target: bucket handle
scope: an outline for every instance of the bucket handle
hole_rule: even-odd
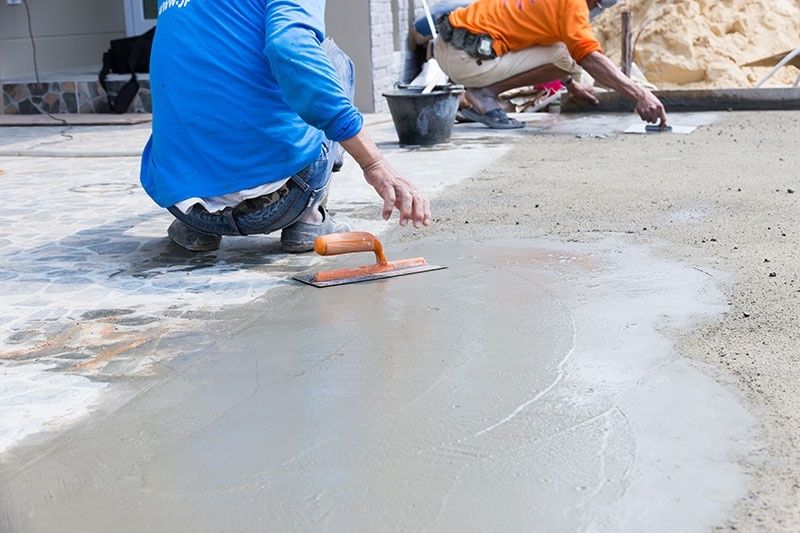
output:
[[[465,86],[458,84],[449,84],[436,86],[435,88],[437,91],[456,92],[460,93],[465,91]],[[394,88],[399,89],[418,89],[423,87],[421,86],[413,86],[407,83],[401,82],[397,82],[394,84]]]

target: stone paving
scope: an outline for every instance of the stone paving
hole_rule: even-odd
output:
[[[0,452],[26,435],[61,425],[85,412],[107,382],[150,372],[154,363],[176,355],[159,351],[160,339],[204,326],[221,307],[249,302],[280,284],[293,283],[289,277],[322,261],[312,254],[292,255],[280,253],[278,235],[224,239],[219,251],[203,254],[188,253],[172,244],[164,234],[172,216],[152,203],[138,184],[139,153],[149,134],[149,124],[111,127],[0,128],[0,174],[5,193],[4,206],[0,216]],[[369,128],[396,167],[414,179],[420,189],[433,196],[447,186],[475,173],[508,150],[508,143],[496,142],[490,145],[469,138],[448,148],[410,149],[397,147],[391,123],[384,118]],[[390,226],[379,217],[380,200],[364,181],[354,162],[348,160],[343,171],[335,175],[329,202],[332,211],[356,228],[380,233]]]

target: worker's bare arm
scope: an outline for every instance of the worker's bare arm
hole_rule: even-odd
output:
[[[602,84],[631,99],[636,103],[636,110],[642,119],[652,123],[659,122],[662,127],[667,125],[667,116],[663,104],[648,90],[634,83],[619,70],[615,64],[600,52],[593,52],[581,61],[580,65],[596,80]]]
[[[400,224],[405,225],[409,220],[417,227],[430,224],[431,218],[429,201],[417,190],[412,182],[399,174],[385,159],[378,148],[363,128],[356,136],[341,142],[342,147],[353,157],[363,170],[365,179],[376,191],[384,201],[384,206],[382,212],[384,219],[389,219],[394,208],[397,208],[400,214]]]

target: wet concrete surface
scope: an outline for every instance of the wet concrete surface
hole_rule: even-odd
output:
[[[726,310],[713,278],[689,266],[655,257],[649,249],[611,237],[580,245],[531,240],[464,242],[457,248],[441,237],[389,248],[393,259],[421,255],[450,269],[366,284],[320,289],[291,284],[279,286],[254,302],[216,314],[216,327],[193,332],[191,354],[184,340],[161,348],[183,354],[163,365],[154,382],[55,438],[15,449],[0,466],[0,531],[535,531],[705,531],[722,521],[734,503],[746,493],[746,481],[738,464],[752,449],[752,421],[734,397],[703,370],[676,354],[668,334]]]
[[[0,419],[0,454],[24,437],[46,428],[54,430],[67,426],[99,398],[96,385],[153,373],[156,366],[182,352],[164,350],[165,340],[182,335],[198,318],[213,322],[215,313],[227,306],[247,304],[283,283],[286,278],[315,264],[315,257],[281,255],[276,236],[224,239],[220,251],[201,255],[184,252],[169,243],[164,232],[172,217],[152,203],[138,186],[138,154],[149,136],[149,124],[131,126],[0,128],[0,171],[6,191],[6,206],[0,213],[0,373],[0,408],[14,414]],[[492,130],[476,124],[456,124],[451,143],[430,147],[399,147],[393,125],[388,117],[368,116],[370,134],[383,147],[388,159],[434,201],[445,189],[482,172],[509,152],[513,142],[543,134],[590,137],[616,135],[638,120],[633,114],[590,117],[524,114],[528,127],[523,130]],[[379,218],[377,197],[352,161],[347,161],[342,172],[334,175],[329,206],[339,219],[358,229],[381,233],[395,224]],[[13,365],[35,364],[43,372],[70,372],[60,393],[52,376],[40,375],[48,384],[46,396],[39,386],[27,387],[31,380],[27,369],[13,369]],[[702,126],[716,119],[710,115],[685,115],[679,120]],[[47,405],[62,404],[63,410],[48,410]],[[1,154],[21,154],[25,157],[5,157]],[[30,392],[19,395],[20,386]],[[64,409],[75,416],[63,416]]]
[[[136,183],[137,158],[130,157],[147,128],[55,129],[20,136],[11,129],[0,132],[0,145],[29,157],[0,159],[9,205],[0,218],[0,436],[0,531],[75,531],[376,530],[464,531],[566,530],[609,531],[705,531],[723,522],[748,487],[740,465],[753,448],[752,422],[733,395],[714,380],[714,370],[685,361],[672,347],[672,334],[726,309],[713,277],[686,265],[657,258],[649,250],[615,238],[581,244],[541,241],[471,242],[469,232],[417,242],[416,232],[402,234],[409,243],[389,246],[390,259],[422,255],[451,269],[372,284],[318,290],[289,283],[292,273],[321,266],[317,258],[279,255],[276,237],[224,240],[221,251],[200,256],[179,252],[163,238],[169,217],[146,201]],[[572,137],[576,151],[591,150],[594,163],[610,158],[591,139],[619,134],[638,120],[632,115],[563,117],[534,115],[524,131],[494,132],[477,125],[456,125],[452,143],[430,148],[397,148],[392,123],[375,123],[370,131],[392,161],[432,197],[469,176],[492,183],[503,177],[483,170],[509,151],[510,142],[543,134]],[[330,202],[337,214],[360,229],[382,232],[390,226],[377,218],[375,197],[352,164],[335,180]],[[674,221],[694,222],[707,216],[710,203],[675,204]],[[716,115],[672,115],[673,123],[703,126],[717,121]],[[540,141],[525,154],[533,161],[562,160]],[[482,232],[507,233],[492,220]],[[481,196],[500,202],[495,190]]]

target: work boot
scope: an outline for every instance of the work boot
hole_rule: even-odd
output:
[[[281,237],[281,244],[282,248],[285,252],[296,253],[301,253],[313,250],[315,239],[319,236],[334,233],[345,232],[350,231],[350,227],[346,224],[338,223],[334,220],[323,206],[319,206],[318,208],[323,217],[322,223],[296,222],[282,229]]]
[[[217,250],[220,246],[221,236],[201,232],[192,228],[176,218],[170,225],[167,231],[169,238],[176,244],[187,250],[195,252],[204,252]]]

